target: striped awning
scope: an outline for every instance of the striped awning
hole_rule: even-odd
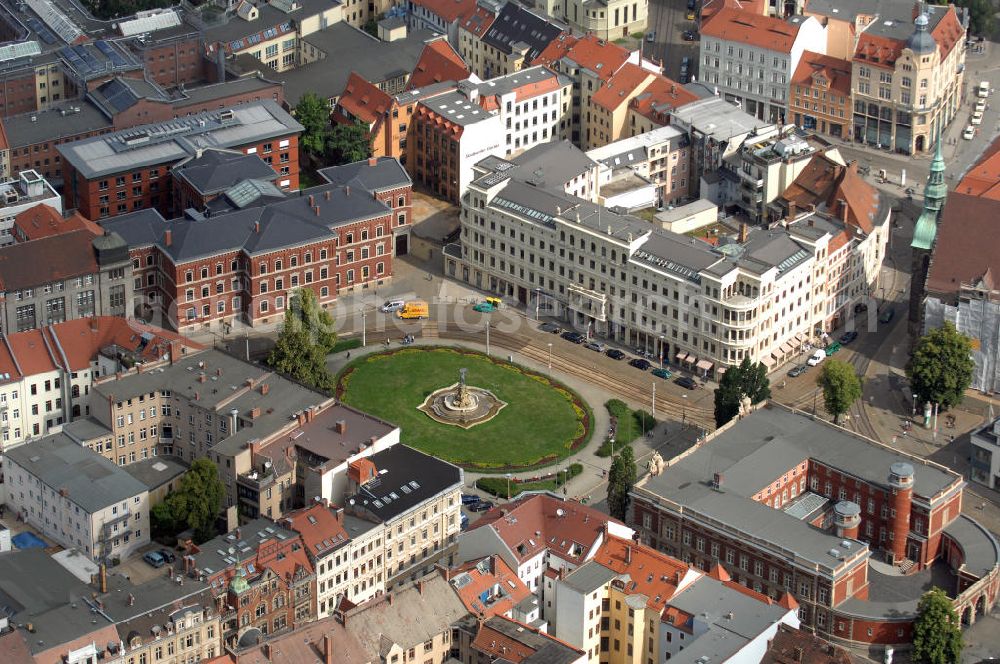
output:
[[[713,363],[711,361],[702,359],[704,360],[699,360],[696,364],[697,368],[705,371],[709,371],[713,367]]]

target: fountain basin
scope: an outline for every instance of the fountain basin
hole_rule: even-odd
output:
[[[439,423],[456,426],[467,429],[493,419],[507,404],[487,389],[469,385],[459,382],[452,385],[435,391],[417,408]]]

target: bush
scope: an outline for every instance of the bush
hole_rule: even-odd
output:
[[[543,479],[527,482],[520,482],[514,479],[510,479],[510,497],[513,498],[525,491],[556,491],[566,481],[581,474],[583,470],[583,465],[579,463],[573,463],[564,471],[560,471]],[[476,481],[476,487],[485,492],[501,498],[507,498],[508,485],[505,477],[484,477]]]
[[[615,444],[619,446],[630,443],[647,431],[651,430],[656,424],[655,418],[649,413],[643,410],[632,411],[623,401],[616,399],[605,402],[605,407],[613,419],[617,421],[615,440]],[[612,447],[610,440],[606,440],[595,453],[600,457],[611,457]]]
[[[347,339],[341,339],[336,342],[331,352],[335,354],[336,353],[343,352],[361,347],[361,340],[358,338],[351,338]]]

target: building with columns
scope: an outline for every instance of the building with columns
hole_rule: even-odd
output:
[[[1000,592],[1000,546],[986,528],[961,513],[964,479],[953,471],[922,458],[911,457],[879,443],[778,404],[768,403],[723,427],[683,455],[666,462],[666,471],[643,478],[633,489],[630,520],[643,542],[706,571],[720,563],[735,582],[776,599],[787,590],[799,602],[801,622],[831,641],[886,645],[910,643],[918,599],[928,583],[944,587],[966,625],[990,610]]]

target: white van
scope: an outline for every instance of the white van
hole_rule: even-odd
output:
[[[807,360],[807,364],[810,366],[815,366],[819,365],[822,361],[826,359],[826,354],[825,350],[821,349],[817,349]]]
[[[403,309],[406,303],[402,300],[389,300],[384,303],[380,308],[381,311],[386,313],[398,311]]]

